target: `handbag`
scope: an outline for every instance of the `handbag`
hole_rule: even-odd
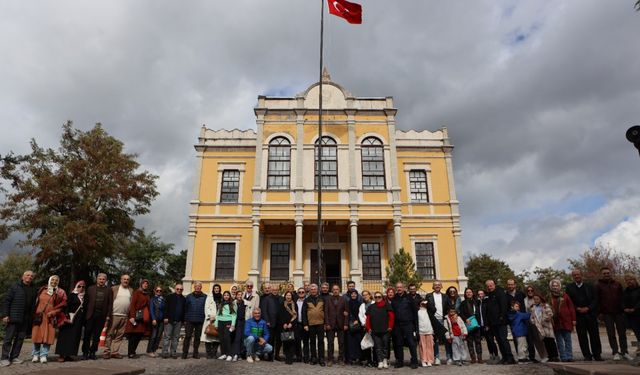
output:
[[[467,323],[465,322],[468,332],[470,332],[480,327],[478,323],[475,315],[473,315],[468,318],[469,322]]]
[[[205,331],[205,335],[214,337],[218,337],[219,334],[218,331],[217,327],[215,326],[215,322],[211,322],[206,326]]]
[[[281,341],[283,342],[287,342],[292,341],[295,339],[294,332],[292,331],[282,331],[280,337],[281,335]]]
[[[374,341],[370,333],[366,333],[361,341],[361,348],[362,350],[366,350],[372,348],[374,345]]]
[[[141,309],[137,310],[136,309],[134,320],[137,322],[143,322],[144,319],[143,310]]]

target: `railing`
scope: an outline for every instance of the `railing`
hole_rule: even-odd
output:
[[[380,279],[375,280],[363,280],[359,283],[356,284],[356,288],[360,294],[363,290],[367,290],[372,293],[376,291],[384,291],[386,280]],[[266,283],[274,284],[278,286],[281,292],[285,291],[288,284],[293,284],[295,290],[296,289],[304,285],[297,285],[291,280],[284,280],[265,278],[260,278],[258,284],[258,290],[262,291],[262,286]],[[336,285],[340,286],[341,291],[344,292],[347,290],[347,283],[352,279],[344,278],[327,278],[322,281],[327,282],[331,286]]]

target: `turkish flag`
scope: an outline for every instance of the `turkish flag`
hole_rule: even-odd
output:
[[[329,9],[329,13],[345,19],[345,20],[351,24],[362,24],[362,8],[360,4],[354,3],[349,2],[345,0],[327,0]]]

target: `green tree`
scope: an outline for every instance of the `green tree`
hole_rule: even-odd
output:
[[[155,183],[157,177],[145,171],[138,171],[139,165],[134,154],[125,153],[123,143],[110,135],[98,124],[86,132],[74,128],[70,121],[63,125],[59,149],[42,148],[35,140],[31,140],[31,152],[26,155],[7,154],[0,161],[0,178],[10,185],[5,191],[5,199],[0,205],[0,222],[4,222],[4,232],[20,231],[27,237],[18,244],[36,249],[35,260],[38,272],[42,274],[58,274],[61,278],[61,285],[69,287],[73,280],[92,277],[105,267],[105,259],[113,256],[134,229],[134,216],[148,213],[150,204],[157,195]]]
[[[505,287],[507,279],[514,279],[519,286],[523,284],[523,275],[517,275],[504,261],[494,258],[487,254],[482,254],[470,257],[466,264],[465,271],[466,276],[469,277],[468,286],[474,290],[483,289],[485,288],[485,281],[491,279],[495,281],[496,285]]]
[[[622,282],[625,273],[636,273],[640,267],[640,257],[621,252],[608,246],[597,245],[586,251],[585,251],[576,258],[567,259],[572,268],[581,270],[585,279],[592,282],[596,281],[600,276],[600,269],[606,266],[612,270],[613,277]]]
[[[411,255],[402,248],[398,252],[394,254],[386,267],[387,281],[385,287],[394,286],[398,282],[402,282],[406,285],[414,283],[419,290],[422,283],[423,277],[416,271],[416,267]]]
[[[143,230],[136,229],[133,234],[126,242],[125,246],[118,252],[113,260],[110,272],[113,278],[112,282],[118,282],[119,275],[126,273],[130,275],[132,279],[132,285],[135,287],[141,279],[148,279],[152,286],[156,284],[161,284],[164,286],[170,286],[175,282],[180,280],[184,277],[184,273],[186,262],[186,250],[181,251],[178,255],[171,252],[175,245],[162,242],[154,232],[148,234]]]
[[[560,279],[563,286],[573,281],[572,280],[571,275],[565,270],[558,270],[551,267],[542,268],[537,267],[533,270],[532,274],[526,273],[526,284],[532,286],[537,291],[543,295],[549,294],[549,282],[554,279]]]

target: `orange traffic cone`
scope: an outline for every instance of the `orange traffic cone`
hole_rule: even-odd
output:
[[[108,325],[106,322],[101,332],[99,340],[99,347],[104,347],[105,345],[106,338]]]

